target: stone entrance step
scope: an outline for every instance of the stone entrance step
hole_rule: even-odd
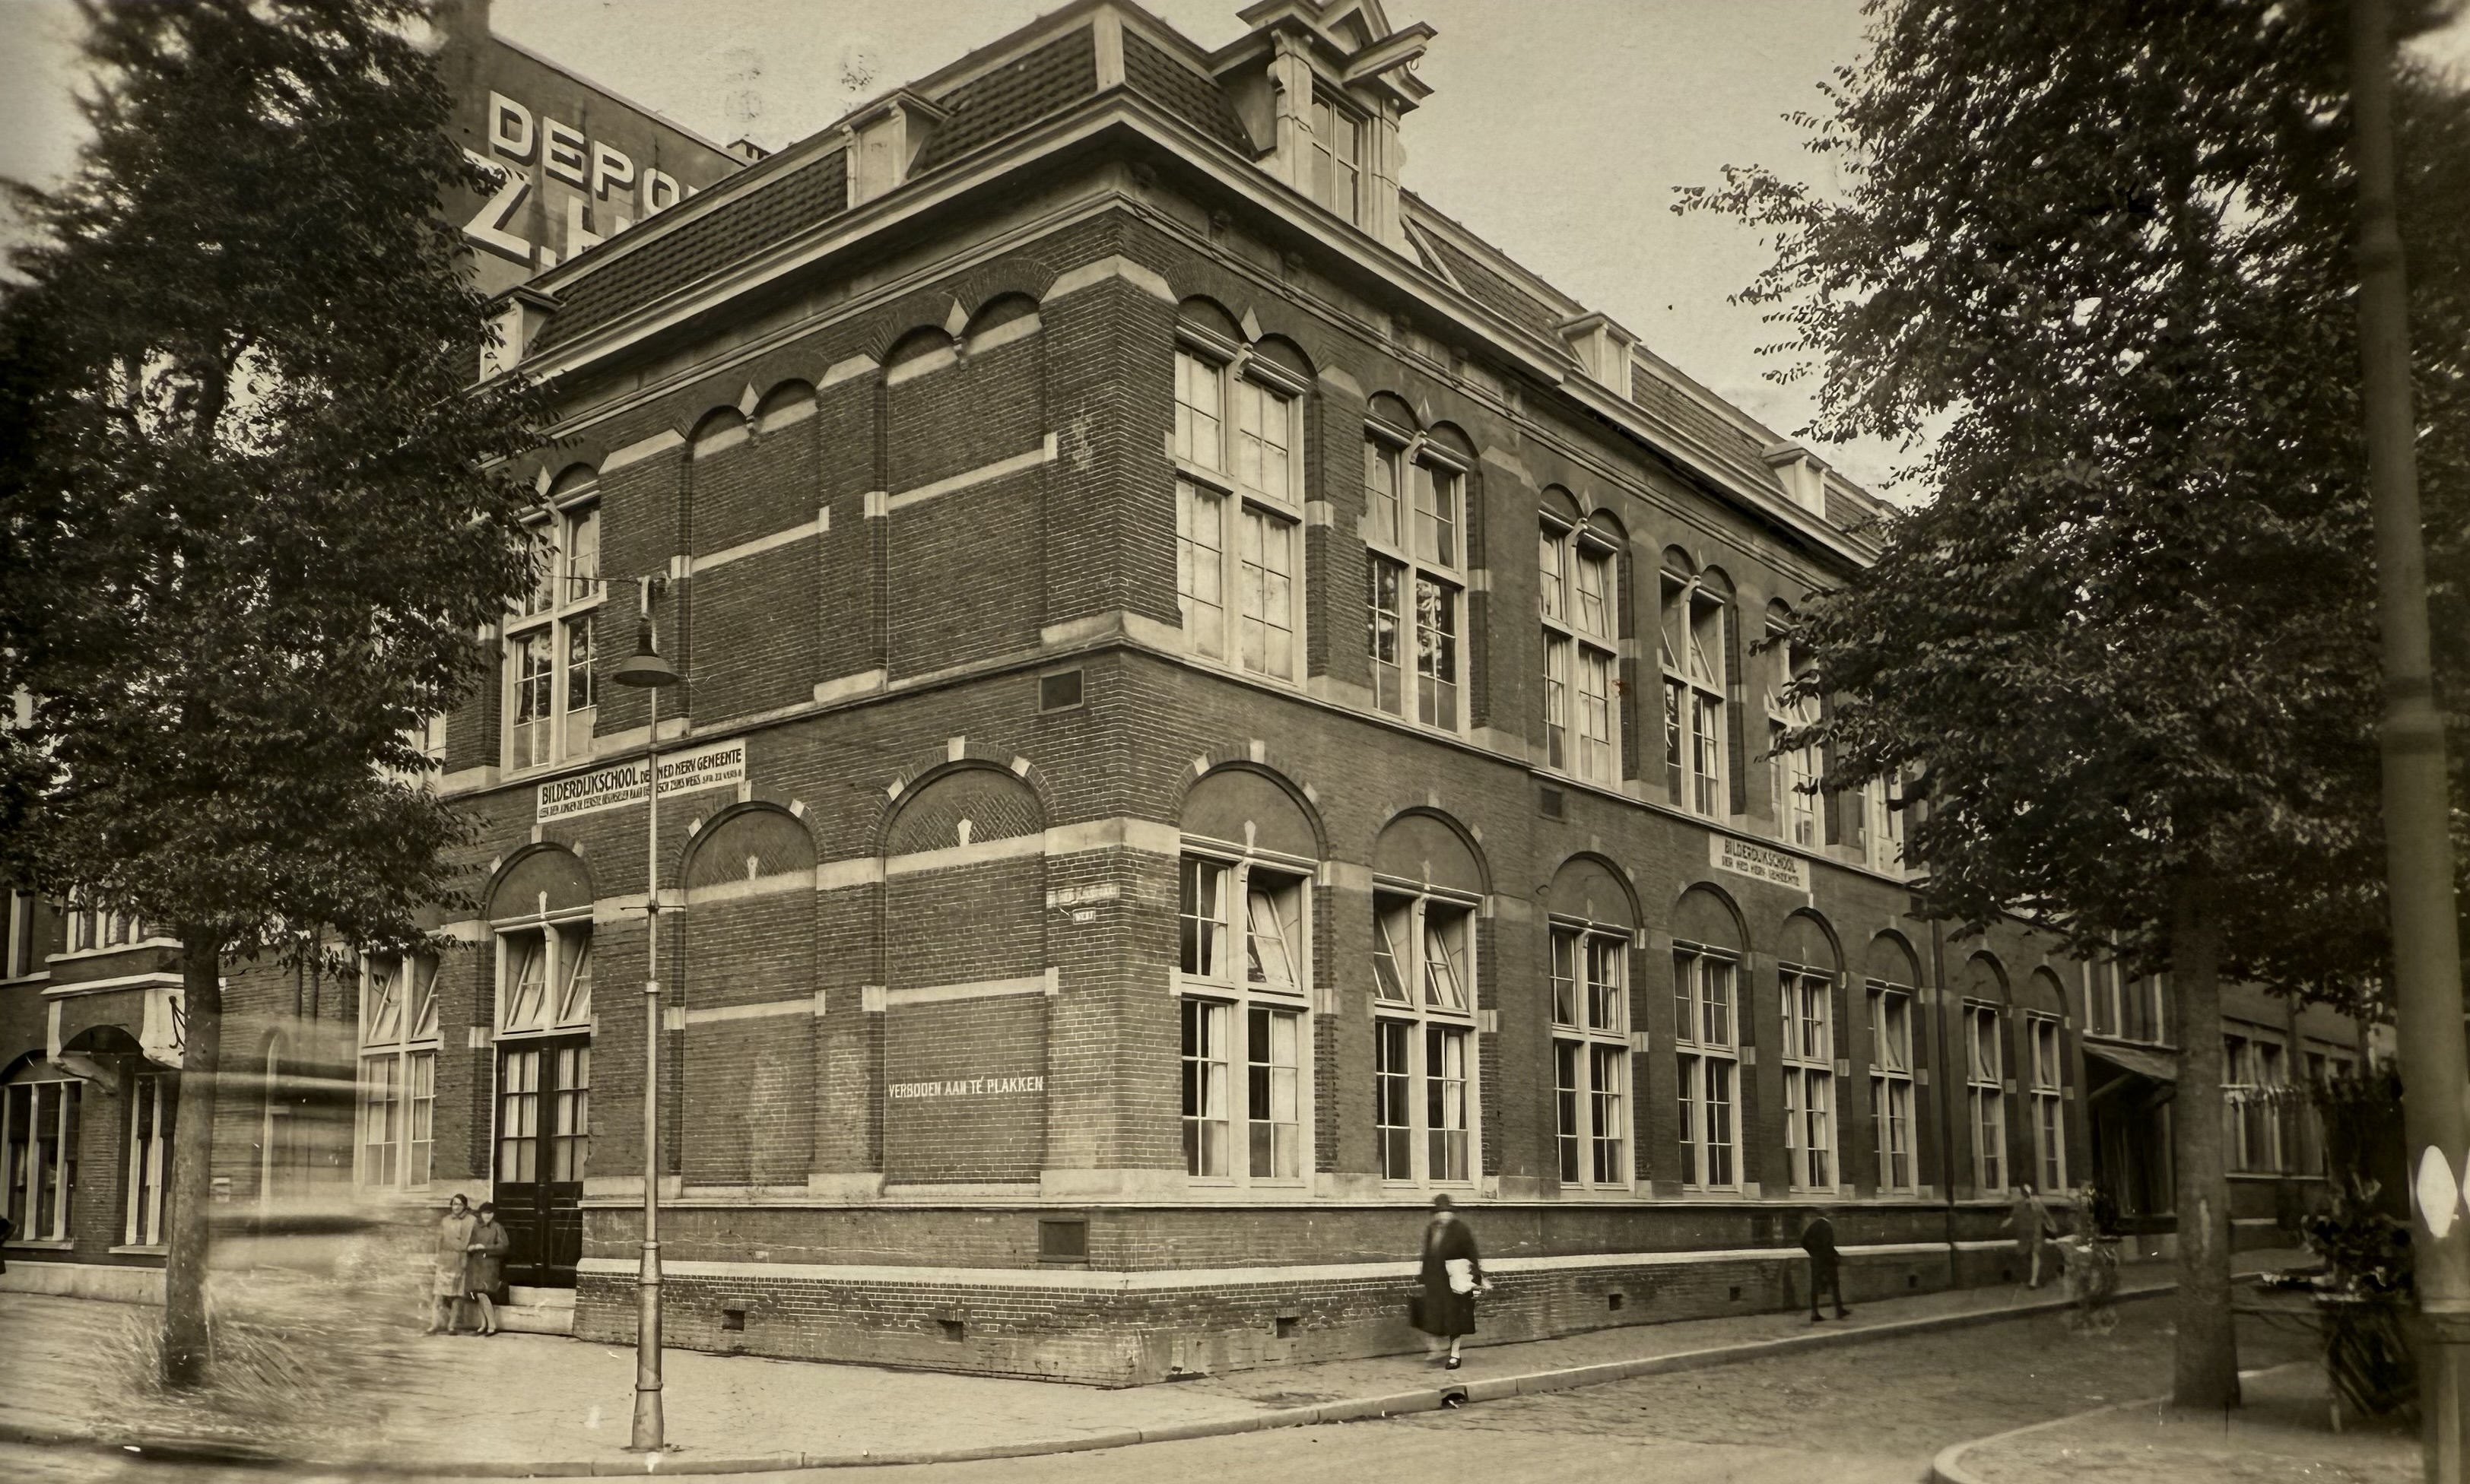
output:
[[[509,1303],[498,1307],[500,1326],[504,1330],[521,1333],[567,1335],[572,1333],[575,1293],[571,1288],[547,1288],[513,1286],[508,1289]]]

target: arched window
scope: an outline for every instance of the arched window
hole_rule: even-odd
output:
[[[1177,589],[1187,646],[1198,657],[1281,681],[1300,680],[1303,580],[1301,404],[1309,383],[1278,356],[1256,353],[1220,308],[1195,299],[1180,313],[1175,356],[1174,457],[1177,469]]]
[[[1365,425],[1367,620],[1374,700],[1380,709],[1450,732],[1463,728],[1465,590],[1472,557],[1466,546],[1465,488],[1472,459],[1461,440],[1434,437],[1389,419],[1401,414],[1394,398],[1378,397]]]
[[[1782,1063],[1784,1087],[1786,1154],[1789,1185],[1798,1191],[1831,1192],[1837,1187],[1834,991],[1837,977],[1834,946],[1815,919],[1805,913],[1787,918],[1779,962]]]
[[[2006,1158],[2005,1083],[2007,1073],[2002,1018],[2008,996],[2004,975],[1992,956],[1980,953],[1968,962],[1963,988],[1962,1024],[1966,1052],[1968,1129],[1971,1138],[1975,1194],[1987,1195],[2004,1192],[2012,1180]]]
[[[1559,1176],[1563,1184],[1628,1188],[1636,1166],[1630,1158],[1632,1061],[1629,958],[1635,932],[1635,915],[1627,890],[1601,861],[1579,856],[1562,866],[1550,888],[1550,971]]]
[[[359,1182],[373,1189],[416,1188],[430,1184],[432,1171],[436,1064],[442,1045],[439,1008],[435,991],[436,961],[425,955],[372,955],[362,959],[360,1031],[360,1156],[356,1167]]]
[[[82,1081],[61,1074],[32,1054],[0,1085],[0,1148],[5,1148],[7,1178],[6,1204],[13,1241],[66,1241],[72,1238],[82,1141],[81,1111]]]
[[[1480,866],[1457,830],[1436,816],[1410,813],[1391,822],[1376,844],[1374,895],[1375,1085],[1378,1167],[1384,1180],[1423,1185],[1459,1185],[1471,1182],[1478,1166],[1475,944],[1475,918],[1484,891]]]
[[[1730,1191],[1740,1185],[1738,1148],[1739,1051],[1737,983],[1742,945],[1739,924],[1728,904],[1711,891],[1699,887],[1682,897],[1674,918],[1675,1044],[1682,1185],[1690,1190]]]
[[[2037,1179],[2044,1193],[2068,1189],[2063,1110],[2063,1069],[2062,1031],[2065,995],[2055,974],[2045,966],[2036,969],[2028,982],[2028,1009],[2021,1025],[2027,1110],[2033,1132]]]
[[[1915,1006],[1917,1002],[1918,970],[1915,958],[1901,939],[1882,935],[1872,941],[1866,962],[1866,985],[1871,1036],[1870,1102],[1876,1155],[1876,1184],[1881,1193],[1912,1192],[1918,1188],[1915,1145]]]
[[[579,464],[561,475],[528,526],[534,551],[535,585],[505,621],[503,661],[507,728],[505,767],[519,771],[590,754],[596,719],[594,617],[604,590],[599,575],[599,511],[595,472]]]
[[[1241,1185],[1301,1183],[1310,1138],[1312,956],[1311,886],[1319,849],[1311,822],[1291,793],[1267,775],[1241,767],[1215,771],[1196,784],[1184,802],[1178,915],[1182,1129],[1188,1177]]]
[[[1572,504],[1565,492],[1553,491],[1542,516],[1539,540],[1540,595],[1545,680],[1547,765],[1609,787],[1619,779],[1619,710],[1615,701],[1619,669],[1619,536],[1609,524],[1575,522],[1560,512]]]
[[[1717,572],[1694,573],[1686,555],[1672,549],[1666,553],[1662,579],[1660,652],[1663,679],[1666,766],[1675,802],[1701,816],[1722,819],[1732,812],[1728,769],[1729,721],[1726,710],[1735,616],[1729,583]]]

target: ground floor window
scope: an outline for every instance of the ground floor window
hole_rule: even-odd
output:
[[[129,1131],[124,1242],[132,1245],[157,1245],[163,1242],[164,1201],[169,1164],[174,1093],[166,1077],[145,1073],[133,1078],[129,1097]]]
[[[1476,999],[1471,971],[1472,912],[1467,905],[1432,895],[1376,893],[1374,931],[1375,1048],[1375,1124],[1383,1179],[1430,1183],[1465,1183],[1473,1177],[1473,1125],[1470,1088]]]
[[[1912,1042],[1912,990],[1907,986],[1872,983],[1869,992],[1872,1042],[1870,1094],[1877,1161],[1877,1188],[1886,1194],[1915,1190],[1914,1135],[1914,1065]]]
[[[1182,1005],[1183,1119],[1187,1174],[1200,1178],[1233,1178],[1238,1172],[1236,1154],[1240,1105],[1243,1157],[1240,1173],[1253,1180],[1301,1179],[1300,1012],[1256,1005],[1248,1007],[1189,998]],[[1242,1082],[1235,1080],[1240,1058]]]
[[[1973,1151],[1975,1189],[1984,1194],[2007,1190],[2004,1061],[1998,1010],[1992,1007],[1968,1004],[1964,1009],[1968,1063],[1967,1108]]]
[[[1730,1190],[1738,1184],[1736,1115],[1738,1065],[1737,1008],[1735,993],[1736,963],[1728,954],[1686,942],[1675,947],[1676,1088],[1682,1184],[1696,1190]]]
[[[7,1166],[7,1212],[13,1241],[65,1241],[69,1239],[80,1155],[80,1106],[82,1084],[73,1080],[22,1081],[6,1087],[0,1104],[0,1140],[5,1140]]]
[[[2032,1017],[2026,1022],[2031,1074],[2030,1100],[2038,1176],[2042,1191],[2061,1191],[2068,1188],[2064,1142],[2062,1069],[2060,1059],[2060,1023],[2047,1017]]]

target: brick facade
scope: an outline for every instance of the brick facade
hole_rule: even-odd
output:
[[[621,306],[620,269],[657,280],[664,245],[721,233],[730,203],[811,187],[830,135],[539,281],[557,302],[594,307],[534,346],[566,400],[541,485],[598,509],[597,708],[589,744],[542,768],[510,767],[507,684],[449,718],[443,786],[479,827],[468,881],[480,915],[438,926],[464,946],[439,962],[431,1177],[406,1198],[500,1189],[501,1079],[520,934],[591,945],[589,1156],[568,1198],[581,1211],[577,1333],[629,1338],[641,1183],[646,890],[660,892],[662,1185],[671,1344],[1110,1381],[1398,1348],[1422,1205],[1438,1189],[1458,1196],[1503,1282],[1484,1333],[1512,1338],[1794,1303],[1801,1222],[1832,1214],[1855,1296],[2001,1280],[2006,1184],[1981,1189],[1965,1097],[1965,1006],[1992,1007],[2003,1047],[2004,1171],[2036,1170],[2027,1068],[2036,1015],[2058,1026],[2060,1134],[2070,1182],[2090,1174],[2083,970],[2017,924],[1954,942],[1913,916],[1909,887],[1872,852],[1858,803],[1828,800],[1821,840],[1785,848],[1764,746],[1762,616],[1864,561],[1860,492],[1829,482],[1830,522],[1796,509],[1759,451],[1773,435],[1642,360],[1597,375],[1550,327],[1574,313],[1411,197],[1390,197],[1422,235],[1371,241],[1231,151],[1177,134],[1147,92],[1106,92],[1128,37],[1207,93],[1206,58],[1132,12],[1084,3],[1040,25],[1098,39],[1060,49],[1025,33],[1003,53],[1098,71],[1098,88],[1051,85],[1058,116],[1116,122],[1048,149],[986,144],[896,190],[804,262],[715,297],[663,328],[659,294]],[[1294,873],[1302,1156],[1292,1181],[1194,1177],[1182,1127],[1179,863],[1187,843]],[[1277,680],[1196,654],[1179,601],[1175,387],[1181,323],[1295,377],[1295,674]],[[1471,1164],[1465,1180],[1385,1180],[1374,1115],[1378,905],[1416,891],[1469,909]],[[1366,497],[1366,429],[1400,423],[1461,475],[1461,726],[1433,728],[1380,710],[1365,619],[1377,515]],[[1581,522],[1613,545],[1618,743],[1612,777],[1590,782],[1547,762],[1536,534],[1546,515]],[[1559,1161],[1551,976],[1555,920],[1625,932],[1624,1180],[1565,1185]],[[608,678],[632,639],[637,577],[656,574],[661,647],[686,680],[660,698],[662,748],[745,739],[744,782],[664,797],[657,882],[648,883],[641,804],[543,819],[540,788],[642,756],[647,702]],[[1728,592],[1726,785],[1717,819],[1699,816],[1664,754],[1661,572]],[[1738,1003],[1737,1180],[1709,1191],[1684,1181],[1675,952],[1727,953]],[[1820,1189],[1789,1177],[1781,964],[1830,985],[1833,1171]],[[1884,1190],[1870,1103],[1872,981],[1914,990],[1912,1179]],[[1727,839],[1791,856],[1806,889],[1711,865]],[[287,975],[237,973],[234,1001],[271,1026],[291,1014]],[[224,1115],[239,1199],[261,1197],[249,1110]],[[1085,1256],[1041,1254],[1041,1221],[1084,1222]],[[509,883],[551,853],[574,901]],[[1396,81],[1362,90],[1376,117],[1412,106]],[[2347,1040],[2312,1012],[2292,1044]]]

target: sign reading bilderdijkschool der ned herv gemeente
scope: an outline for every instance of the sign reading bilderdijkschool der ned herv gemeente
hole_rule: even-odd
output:
[[[646,798],[644,758],[639,758],[540,783],[537,790],[536,822],[545,823],[638,803]],[[661,793],[665,796],[740,784],[746,780],[746,745],[743,737],[663,754],[659,759]]]

